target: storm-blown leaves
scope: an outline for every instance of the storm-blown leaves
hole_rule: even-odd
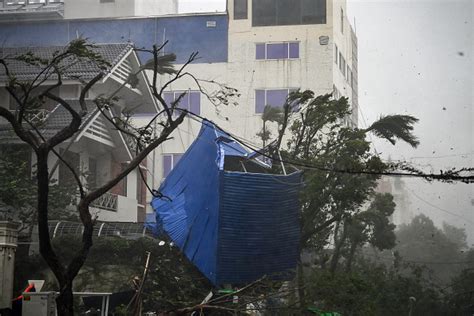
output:
[[[419,120],[413,116],[407,115],[386,115],[388,116],[383,116],[364,131],[373,133],[379,137],[384,138],[393,144],[395,144],[397,139],[401,139],[413,147],[416,148],[419,144],[417,137],[413,135],[413,124],[418,122]]]

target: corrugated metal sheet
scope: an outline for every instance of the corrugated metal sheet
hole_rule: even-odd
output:
[[[298,256],[299,232],[299,218],[298,195],[301,176],[299,172],[288,176],[254,173],[229,172],[223,170],[223,156],[245,157],[249,154],[244,148],[225,134],[216,129],[211,123],[205,122],[198,137],[168,176],[159,191],[168,198],[156,198],[151,202],[156,214],[157,231],[164,231],[207,278],[216,285],[228,283],[243,283],[255,280],[263,275],[279,277],[274,275],[295,268]]]
[[[287,176],[267,174],[257,174],[233,172],[222,172],[221,177],[218,255],[218,278],[217,283],[221,284],[228,283],[232,284],[250,282],[259,278],[264,275],[271,276],[275,278],[282,278],[295,267],[298,259],[300,231],[298,197],[301,180],[301,172]]]

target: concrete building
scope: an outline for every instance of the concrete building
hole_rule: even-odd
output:
[[[415,215],[411,204],[409,199],[409,195],[404,181],[401,177],[382,177],[378,182],[376,192],[381,193],[389,193],[393,195],[395,204],[396,204],[394,212],[391,217],[392,223],[398,226],[411,223],[411,222]]]
[[[357,125],[357,37],[347,18],[346,0],[227,0],[227,12],[218,13],[173,15],[138,18],[100,18],[95,11],[85,18],[80,12],[68,18],[68,1],[79,3],[87,1],[66,0],[64,18],[54,22],[40,21],[14,24],[0,15],[0,40],[6,46],[63,45],[77,36],[84,36],[97,43],[133,42],[137,47],[149,47],[153,44],[168,42],[164,52],[174,52],[177,56],[178,67],[185,62],[190,53],[198,50],[200,58],[186,69],[198,78],[204,79],[201,86],[207,93],[201,93],[193,78],[184,78],[171,84],[164,95],[169,102],[185,91],[189,92],[179,105],[207,118],[257,146],[262,146],[261,142],[256,135],[262,128],[261,114],[265,105],[282,106],[289,92],[298,89],[311,89],[318,95],[332,92],[335,97],[346,96],[353,109],[353,116],[346,119],[346,124]],[[147,165],[151,175],[150,184],[157,189],[161,181],[177,162],[197,135],[200,124],[192,119],[187,119],[174,136],[174,140],[168,142],[150,155]],[[211,82],[219,82],[237,89],[240,95],[232,99],[229,106],[210,101],[220,87]],[[143,112],[135,117],[137,123],[146,122],[150,116]],[[160,83],[164,84],[169,78],[162,77]],[[120,11],[112,11],[114,16]]]
[[[0,20],[19,21],[55,20],[70,19],[112,18],[133,17],[172,14],[177,14],[178,10],[178,0],[79,0],[0,0]]]
[[[89,111],[83,119],[80,129],[72,138],[58,145],[56,150],[76,171],[86,189],[99,187],[120,173],[126,163],[134,158],[126,135],[118,131],[104,116],[92,100],[100,95],[115,93],[119,98],[118,103],[109,109],[108,117],[113,117],[133,108],[140,112],[157,112],[157,105],[146,82],[146,76],[142,74],[136,87],[124,85],[128,73],[137,72],[139,65],[138,57],[130,44],[103,44],[96,47],[95,52],[100,54],[110,65],[104,77],[87,92],[85,103]],[[91,210],[102,221],[144,221],[145,213],[145,188],[138,171],[134,170],[109,192],[93,202]],[[82,80],[92,80],[102,70],[94,64],[83,61],[73,61],[74,65],[63,72],[62,85],[53,91],[79,113],[80,109],[79,98],[83,87]],[[71,122],[71,114],[61,105],[48,99],[41,108],[26,114],[30,121],[37,126],[44,138],[49,139]],[[14,59],[7,59],[9,72],[19,80],[30,81],[34,80],[41,69],[29,65]],[[48,163],[53,179],[57,180],[59,186],[75,182],[72,174],[65,164],[59,162],[57,157],[51,152]],[[24,145],[14,134],[10,125],[1,117],[0,122],[0,153],[14,146],[19,153]],[[0,55],[14,57],[32,51],[42,58],[51,58],[56,51],[61,51],[62,47],[50,46],[49,47],[25,48],[0,48]],[[18,105],[6,90],[9,80],[2,66],[0,70],[0,106],[16,113]],[[56,83],[54,75],[41,77],[37,81],[43,81],[39,90],[47,89]],[[36,156],[32,151],[25,150],[25,160],[29,161],[33,174]]]

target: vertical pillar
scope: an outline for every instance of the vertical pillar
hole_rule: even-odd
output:
[[[11,304],[13,293],[14,269],[14,264],[15,254],[17,246],[18,230],[20,226],[20,223],[8,221],[0,221],[0,310],[4,309],[11,308]]]

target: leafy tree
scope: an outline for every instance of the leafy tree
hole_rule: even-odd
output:
[[[346,220],[348,223],[348,252],[346,256],[346,271],[350,271],[357,247],[362,246],[367,243],[380,250],[390,249],[394,247],[396,238],[394,231],[395,225],[390,222],[390,217],[393,213],[395,209],[395,205],[392,195],[387,193],[383,194],[377,193],[375,196],[368,209],[357,214],[351,218]]]
[[[436,227],[431,219],[424,214],[420,214],[413,218],[412,222],[406,225],[402,225],[396,233],[397,237],[397,242],[396,249],[402,258],[402,260],[417,262],[423,264],[434,272],[436,277],[440,279],[446,285],[455,274],[460,272],[462,268],[464,243],[465,235],[460,237],[458,233],[462,234],[462,230],[455,229],[451,226],[444,225],[448,232],[448,234],[443,230]],[[453,231],[457,231],[456,236],[453,243]]]
[[[1,146],[0,155],[0,209],[2,217],[7,220],[15,220],[21,223],[19,234],[20,241],[25,242],[25,247],[20,247],[20,251],[24,251],[28,252],[31,237],[36,219],[36,205],[37,197],[35,173],[31,168],[31,151],[29,147],[22,144],[11,144]],[[49,190],[50,210],[48,215],[50,219],[65,220],[77,219],[73,211],[69,211],[68,207],[75,202],[76,194],[76,186],[58,185],[56,181],[51,181]]]
[[[315,96],[311,90],[292,92],[281,108],[278,116],[278,137],[274,151],[278,151],[284,139],[287,146],[281,155],[287,160],[316,167],[304,170],[305,187],[301,195],[302,220],[300,250],[309,249],[323,254],[323,249],[328,243],[328,239],[333,235],[336,244],[332,258],[332,270],[334,271],[340,256],[341,251],[347,237],[349,220],[355,216],[373,193],[379,174],[389,167],[370,151],[370,142],[366,139],[368,132],[389,140],[393,144],[399,139],[405,141],[415,148],[418,144],[417,138],[412,135],[413,125],[418,120],[412,116],[400,115],[393,115],[382,117],[366,129],[353,128],[344,124],[345,118],[350,117],[351,113],[347,98],[334,99],[330,94]],[[300,298],[304,298],[304,277],[301,263],[298,268]],[[377,234],[382,235],[378,227]]]
[[[193,53],[180,69],[174,70],[170,63],[176,57],[161,58],[161,48],[155,46],[150,50],[140,50],[152,56],[153,74],[150,87],[154,96],[160,103],[163,109],[153,120],[157,120],[161,129],[155,133],[151,124],[139,129],[133,127],[123,117],[111,117],[109,110],[114,107],[117,101],[116,92],[109,96],[101,96],[95,99],[95,104],[104,117],[119,130],[133,140],[135,150],[134,157],[117,176],[101,186],[90,190],[82,184],[80,177],[70,165],[60,155],[55,148],[69,139],[79,131],[83,119],[88,111],[85,102],[85,98],[89,90],[104,77],[109,66],[102,56],[94,51],[94,46],[80,38],[71,42],[62,50],[56,52],[49,58],[37,58],[33,52],[14,58],[33,67],[39,68],[38,75],[35,79],[28,81],[19,80],[10,72],[8,59],[0,57],[0,64],[8,78],[6,89],[16,104],[15,114],[0,106],[0,116],[7,120],[17,137],[32,149],[36,158],[36,206],[40,253],[54,274],[59,284],[59,294],[56,300],[59,315],[73,315],[73,282],[85,262],[93,242],[92,236],[95,221],[89,210],[91,203],[114,187],[146,158],[148,154],[168,139],[173,132],[184,120],[187,112],[183,111],[177,116],[172,115],[180,99],[168,105],[161,94],[171,83],[186,75],[182,70],[195,59],[197,54]],[[56,155],[69,169],[74,176],[79,193],[77,212],[84,227],[81,246],[76,248],[71,260],[59,257],[49,235],[48,219],[51,211],[49,166],[48,161],[49,155]],[[94,78],[83,83],[83,88],[79,99],[81,110],[76,110],[63,98],[54,94],[53,90],[63,85],[62,79],[66,70],[79,61],[85,61],[96,66],[100,70]],[[31,120],[30,113],[40,110],[46,100],[54,101],[68,111],[72,117],[67,126],[48,139],[43,136],[37,123]],[[168,73],[172,78],[159,89],[158,85],[158,77],[162,73]],[[43,90],[43,83],[52,80],[54,84]]]

